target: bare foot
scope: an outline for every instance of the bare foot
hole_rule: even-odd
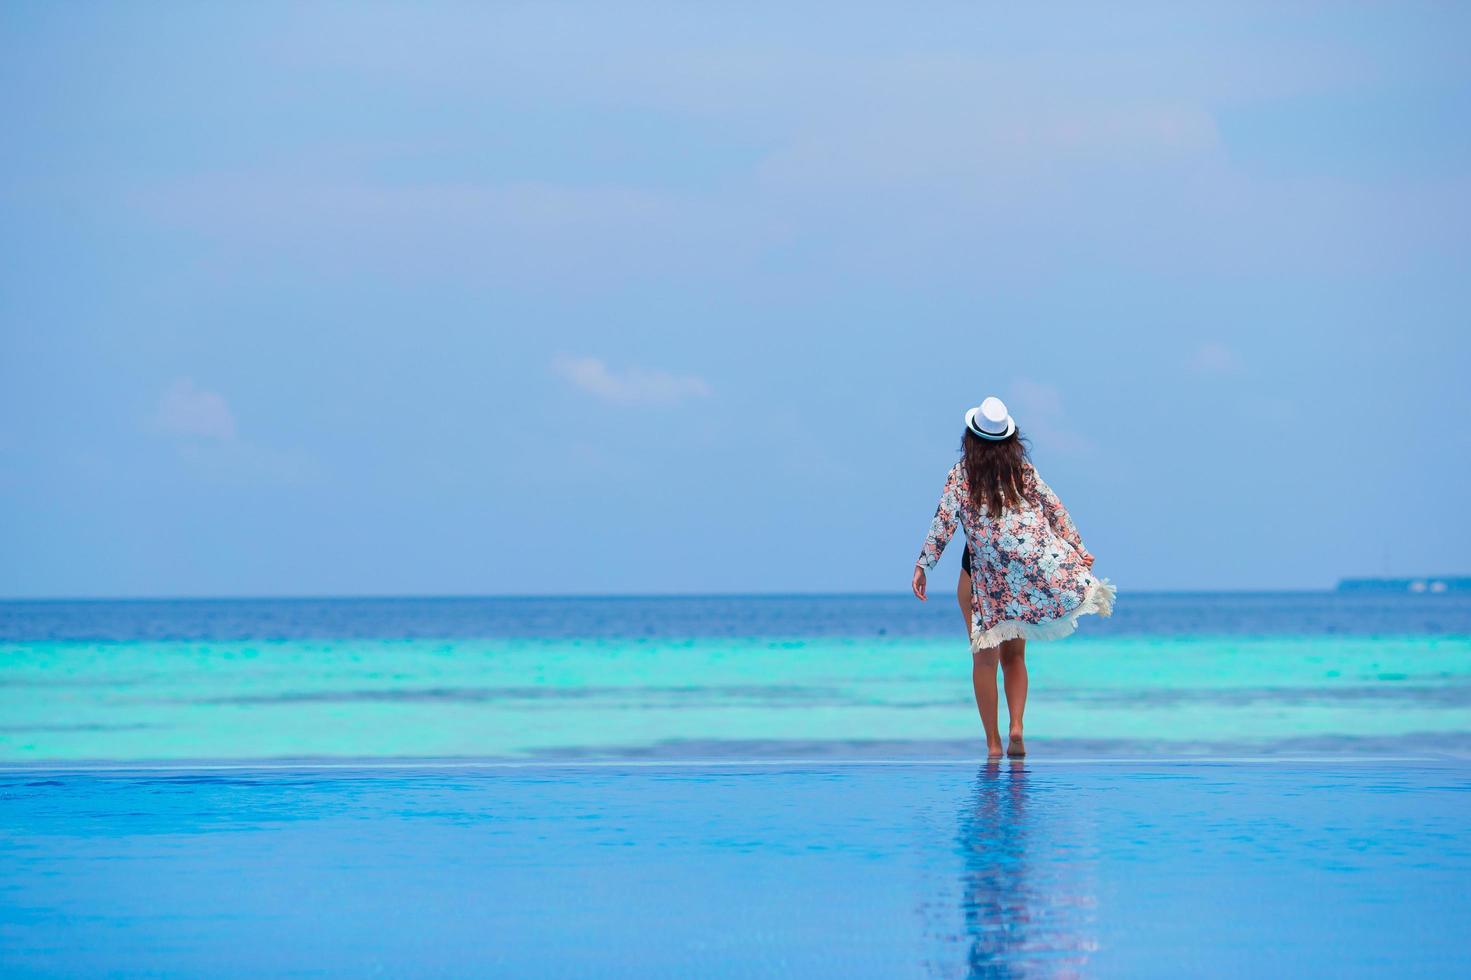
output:
[[[994,743],[988,741],[987,748],[987,755],[988,761],[997,760],[1003,758],[1003,746],[999,741]]]
[[[1020,758],[1026,756],[1026,751],[1022,733],[1018,732],[1014,732],[1010,734],[1007,755],[1012,758]]]

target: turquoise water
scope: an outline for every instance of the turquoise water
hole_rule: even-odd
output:
[[[950,606],[877,597],[796,598],[14,604],[0,606],[0,761],[455,757],[520,759],[972,756],[979,746],[960,614]],[[1088,619],[1070,640],[1031,646],[1028,723],[1035,749],[1065,754],[1326,751],[1465,751],[1471,744],[1471,601],[1464,596],[1304,596],[1133,596],[1111,620]]]
[[[595,976],[1465,976],[1471,968],[1459,928],[1471,867],[1471,597],[1330,594],[1124,596],[1113,619],[1085,621],[1075,638],[1030,648],[1029,759],[986,765],[971,695],[968,650],[955,607],[889,597],[0,603],[0,976],[394,975]]]

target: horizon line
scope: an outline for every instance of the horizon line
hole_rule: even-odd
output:
[[[743,599],[895,598],[910,596],[904,591],[855,590],[851,591],[692,592],[636,592],[614,593],[582,592],[552,593],[353,593],[203,594],[39,596],[0,596],[0,604],[42,603],[253,602],[444,601],[497,601]],[[1128,591],[1133,595],[1184,596],[1211,595],[1347,594],[1368,595],[1400,594],[1344,590],[1336,585],[1326,587],[1137,589]],[[1364,579],[1346,579],[1339,581],[1360,581]],[[1430,578],[1444,578],[1448,576],[1426,576]]]

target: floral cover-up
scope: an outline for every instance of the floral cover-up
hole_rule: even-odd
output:
[[[1114,584],[1091,575],[1092,558],[1062,503],[1029,462],[1025,467],[1022,503],[995,517],[973,503],[963,462],[957,462],[949,471],[940,500],[917,563],[927,571],[933,570],[958,525],[963,527],[972,556],[972,596],[971,645],[974,652],[990,648],[1007,639],[1055,639],[1072,633],[1079,616],[1092,613],[1111,615],[1115,592]]]

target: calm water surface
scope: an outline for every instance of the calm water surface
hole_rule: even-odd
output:
[[[1088,762],[992,766],[968,764],[597,767],[414,771],[310,771],[72,774],[7,778],[0,787],[0,852],[7,868],[0,905],[0,965],[7,975],[381,973],[390,975],[621,976],[1020,976],[1465,975],[1464,900],[1471,873],[1471,782],[1465,767],[1425,764]]]
[[[971,757],[978,740],[963,627],[953,603],[897,597],[829,596],[756,598],[342,600],[0,604],[0,761],[434,757],[517,758]],[[1076,637],[1032,647],[1028,719],[1037,748],[1058,753],[1466,751],[1471,745],[1471,596],[1394,596],[1305,594],[1123,596],[1114,618],[1085,618]]]
[[[0,974],[11,976],[367,974],[549,976],[833,975],[886,977],[1380,975],[1466,976],[1471,967],[1460,932],[1471,867],[1471,608],[1466,596],[1124,596],[1114,619],[1085,621],[1076,638],[1031,649],[1031,758],[1024,766],[982,764],[959,613],[949,604],[882,597],[0,603]]]

